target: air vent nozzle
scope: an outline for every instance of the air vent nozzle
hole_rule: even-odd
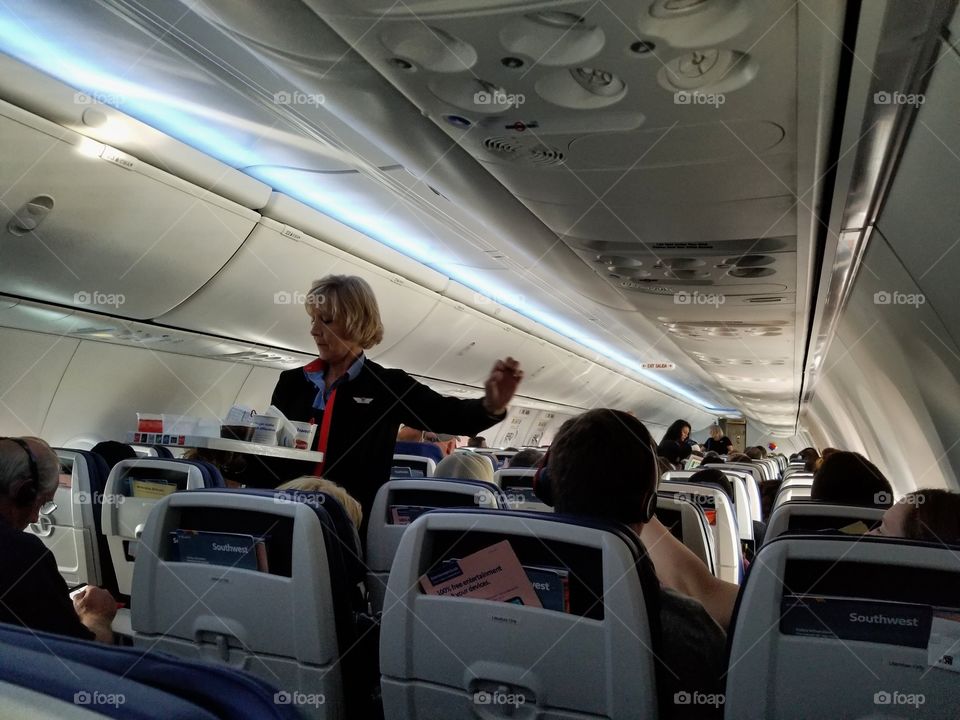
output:
[[[564,153],[558,149],[548,146],[536,141],[530,142],[507,136],[495,136],[486,138],[481,142],[484,149],[500,158],[516,164],[539,166],[548,166],[559,165],[564,162]]]

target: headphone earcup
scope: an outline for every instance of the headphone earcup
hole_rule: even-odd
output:
[[[533,486],[534,493],[538,499],[552,508],[554,504],[552,494],[552,490],[550,476],[547,464],[544,462],[534,475]]]
[[[34,483],[30,482],[21,486],[14,497],[15,504],[21,507],[28,507],[34,503],[38,494],[38,488]]]
[[[645,510],[645,516],[642,522],[649,522],[655,515],[657,504],[657,494],[654,490],[647,499]]]

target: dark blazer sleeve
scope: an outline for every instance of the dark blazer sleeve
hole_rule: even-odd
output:
[[[389,384],[397,396],[398,420],[404,424],[445,434],[473,436],[506,418],[506,412],[496,415],[489,414],[483,406],[482,399],[462,399],[442,395],[416,380],[402,370],[389,370]]]
[[[311,417],[316,414],[312,406],[318,390],[313,385],[305,376],[303,368],[299,367],[282,372],[279,377],[271,398],[271,404],[278,408],[289,420],[309,421]]]

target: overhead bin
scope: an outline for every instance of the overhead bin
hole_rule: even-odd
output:
[[[387,246],[317,210],[286,195],[274,192],[262,212],[264,216],[299,229],[334,246],[415,282],[431,290],[441,292],[448,282],[446,276]]]
[[[4,148],[0,179],[3,194],[0,215],[0,285],[9,294],[144,320],[166,312],[190,296],[223,266],[246,238],[259,216],[253,212],[106,146],[0,102],[0,145]]]
[[[160,164],[168,172],[251,209],[261,208],[269,196],[269,186],[129,115],[99,101],[119,100],[119,96],[91,97],[37,69],[0,53],[0,98],[61,126],[67,127],[95,140],[115,147],[145,161]],[[39,2],[17,8],[22,19],[25,13],[38,13],[35,19],[40,27],[49,27],[59,19],[47,13]],[[91,7],[69,7],[61,3],[56,5],[56,12],[77,12],[86,18],[95,10]],[[138,74],[148,63],[140,62],[123,74],[138,70],[126,79],[136,84]],[[69,19],[60,18],[64,32],[73,32],[77,24]],[[117,61],[113,67],[125,67],[124,63]],[[216,105],[220,111],[224,111],[223,105]],[[117,36],[106,34],[115,41]],[[167,70],[168,78],[174,74]]]
[[[482,385],[496,360],[509,355],[515,355],[523,334],[466,307],[443,298],[439,300],[415,332],[401,341],[384,354],[383,360],[391,365],[425,376],[451,380],[472,385]],[[423,353],[426,346],[433,350],[428,354]]]
[[[377,359],[419,325],[438,302],[439,296],[286,225],[263,217],[241,248],[223,269],[195,295],[174,310],[156,319],[159,323],[315,354],[308,318],[304,307],[305,295],[314,280],[328,274],[358,275],[369,282],[377,298],[385,330],[383,342],[368,352],[369,357]]]

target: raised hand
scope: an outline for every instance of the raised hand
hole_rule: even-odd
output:
[[[520,368],[519,362],[511,357],[496,362],[485,384],[485,396],[483,401],[485,409],[491,414],[498,415],[504,412],[516,391],[519,384],[523,377],[523,372]]]

